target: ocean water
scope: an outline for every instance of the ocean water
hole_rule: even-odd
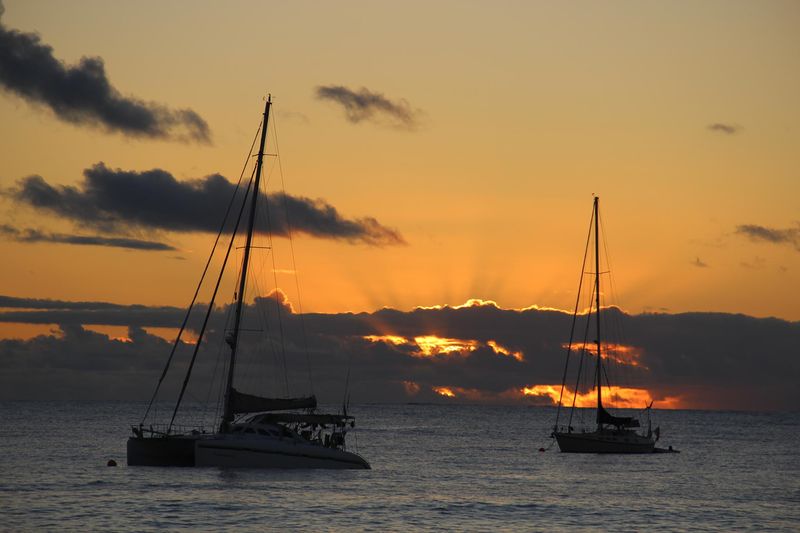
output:
[[[553,408],[439,405],[356,405],[350,409],[357,418],[357,431],[347,439],[374,467],[369,471],[286,471],[198,468],[125,467],[125,445],[129,426],[140,418],[144,405],[135,403],[0,402],[0,529],[7,531],[34,530],[287,530],[330,531],[347,530],[398,531],[421,530],[492,531],[652,531],[800,531],[800,413],[752,413],[681,411],[654,411],[654,421],[662,427],[661,445],[672,445],[682,453],[635,456],[561,454],[555,445],[546,452],[536,451],[551,444],[547,435],[553,422]],[[106,467],[107,460],[116,459],[118,468]]]

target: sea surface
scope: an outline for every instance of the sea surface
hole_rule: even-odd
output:
[[[635,456],[561,454],[552,444],[548,436],[555,412],[552,408],[448,405],[354,405],[350,410],[357,418],[356,432],[348,435],[349,444],[372,464],[372,471],[288,471],[199,468],[125,467],[125,446],[130,424],[137,423],[145,407],[139,403],[0,402],[0,529],[7,531],[77,530],[338,531],[364,530],[379,531],[441,530],[472,531],[800,531],[800,414],[685,411],[654,411],[654,424],[661,425],[661,446],[671,445],[682,453]],[[106,467],[109,458],[118,461],[119,467]]]

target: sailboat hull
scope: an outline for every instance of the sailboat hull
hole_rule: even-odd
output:
[[[555,433],[555,437],[558,443],[560,451],[567,453],[603,453],[626,454],[636,454],[653,453],[656,444],[653,439],[631,432],[618,433],[611,431],[599,431],[588,433]]]
[[[369,463],[357,454],[334,448],[330,448],[306,442],[295,442],[289,439],[259,439],[235,438],[226,435],[213,438],[198,440],[195,449],[195,465],[240,468],[312,469],[370,469]]]

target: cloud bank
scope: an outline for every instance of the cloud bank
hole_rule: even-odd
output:
[[[171,109],[164,105],[124,96],[112,85],[106,74],[103,60],[98,57],[83,57],[76,66],[68,66],[56,58],[51,47],[43,43],[38,35],[9,29],[0,22],[0,87],[31,103],[48,107],[61,120],[77,125],[99,127],[107,131],[119,133],[132,137],[179,140],[209,143],[211,139],[210,130],[204,119],[191,109]],[[0,18],[4,12],[0,3]]]
[[[166,170],[156,169],[141,172],[110,169],[101,162],[84,171],[84,181],[78,186],[52,186],[39,176],[31,176],[20,180],[14,188],[3,192],[14,201],[87,227],[106,232],[124,232],[134,229],[163,230],[177,232],[217,232],[227,206],[235,191],[235,185],[218,174],[187,181],[179,181]],[[262,216],[259,220],[259,231],[271,230],[273,235],[284,236],[291,230],[316,237],[364,243],[375,246],[405,244],[400,233],[379,223],[374,217],[351,219],[343,217],[336,208],[323,200],[276,193],[267,196],[269,220]]]
[[[523,388],[560,384],[571,317],[563,312],[531,308],[523,310],[503,309],[493,305],[475,305],[403,311],[384,309],[371,313],[305,314],[303,323],[283,299],[259,298],[245,309],[245,328],[256,328],[254,317],[266,317],[266,322],[274,321],[281,304],[289,383],[304,383],[307,351],[314,374],[315,389],[322,402],[339,403],[347,367],[351,365],[351,391],[355,402],[452,401],[461,402],[550,403],[549,397],[523,394]],[[800,371],[800,322],[717,313],[653,314],[629,315],[613,307],[604,311],[604,321],[618,321],[627,336],[627,345],[609,353],[619,361],[609,369],[616,384],[647,390],[657,406],[675,398],[672,405],[691,408],[800,410],[800,392],[795,383]],[[156,326],[178,327],[182,318],[179,309],[116,306],[103,303],[31,300],[1,298],[0,321],[59,324],[60,332],[27,340],[0,340],[0,397],[9,399],[40,395],[59,397],[46,386],[61,376],[61,388],[85,397],[109,399],[146,398],[169,351],[169,344],[147,333],[144,328]],[[205,368],[213,368],[224,336],[226,308],[214,313],[214,322],[203,357]],[[82,324],[125,324],[132,330],[122,347],[119,340],[98,337],[82,328]],[[275,337],[268,333],[260,341],[253,336],[243,339],[244,353],[274,356]],[[120,389],[91,388],[98,375],[120,383]],[[309,334],[305,341],[301,338],[302,325]],[[94,355],[87,357],[87,337]],[[450,399],[443,396],[445,388],[454,395]]]
[[[404,99],[396,100],[391,100],[380,93],[371,91],[364,87],[356,91],[343,86],[334,85],[316,87],[316,95],[318,99],[330,101],[339,105],[344,109],[347,120],[354,124],[366,121],[380,123],[385,121],[391,125],[403,129],[412,130],[418,128],[420,112],[411,108],[408,102]]]

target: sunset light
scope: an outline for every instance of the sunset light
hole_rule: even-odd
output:
[[[383,342],[395,345],[400,345],[407,344],[410,342],[403,337],[399,336],[391,335],[369,335],[362,337],[366,340],[373,342]]]
[[[643,353],[641,348],[635,346],[612,343],[603,343],[603,359],[615,362],[619,364],[636,367],[645,368],[640,362]],[[577,351],[584,349],[592,355],[596,355],[597,348],[595,343],[572,343],[572,350]],[[565,350],[569,345],[565,343],[562,346]]]
[[[677,409],[682,408],[680,397],[666,397],[655,400],[652,394],[645,388],[603,387],[603,404],[609,407],[624,408],[636,408],[640,409],[648,405],[652,402],[655,408],[664,409]],[[561,385],[535,385],[521,388],[522,395],[541,398],[548,398],[553,405],[557,405],[561,388]],[[575,398],[575,407],[591,407],[597,406],[597,395],[595,390],[591,390],[585,393],[579,393]],[[562,405],[572,406],[573,393],[570,389],[565,387],[562,399]]]
[[[499,308],[497,302],[490,300],[485,300],[477,298],[470,298],[463,304],[452,306],[446,304],[442,305],[424,306],[416,306],[415,309],[426,310],[439,310],[448,308],[453,309],[462,309],[474,307],[492,307]]]
[[[490,340],[486,343],[497,353],[514,358],[521,363],[524,359],[521,351],[512,351],[502,346],[495,341]]]
[[[414,341],[419,348],[420,352],[423,356],[432,356],[454,354],[465,355],[469,352],[474,351],[479,345],[478,341],[443,338],[431,335],[414,337]]]
[[[456,395],[450,388],[444,387],[434,387],[433,390],[438,394],[442,396],[452,398],[456,397]]]
[[[140,530],[413,531],[769,531],[799,529],[800,327],[800,0],[602,1],[210,1],[0,0],[0,416],[4,429],[0,531]]]
[[[382,342],[396,346],[414,345],[417,349],[408,353],[413,356],[418,357],[456,356],[465,356],[481,347],[490,348],[495,354],[513,358],[520,362],[525,361],[521,351],[514,351],[493,340],[489,340],[484,343],[473,339],[461,339],[441,337],[433,335],[426,335],[416,336],[411,339],[395,335],[366,335],[363,339],[372,342]]]

